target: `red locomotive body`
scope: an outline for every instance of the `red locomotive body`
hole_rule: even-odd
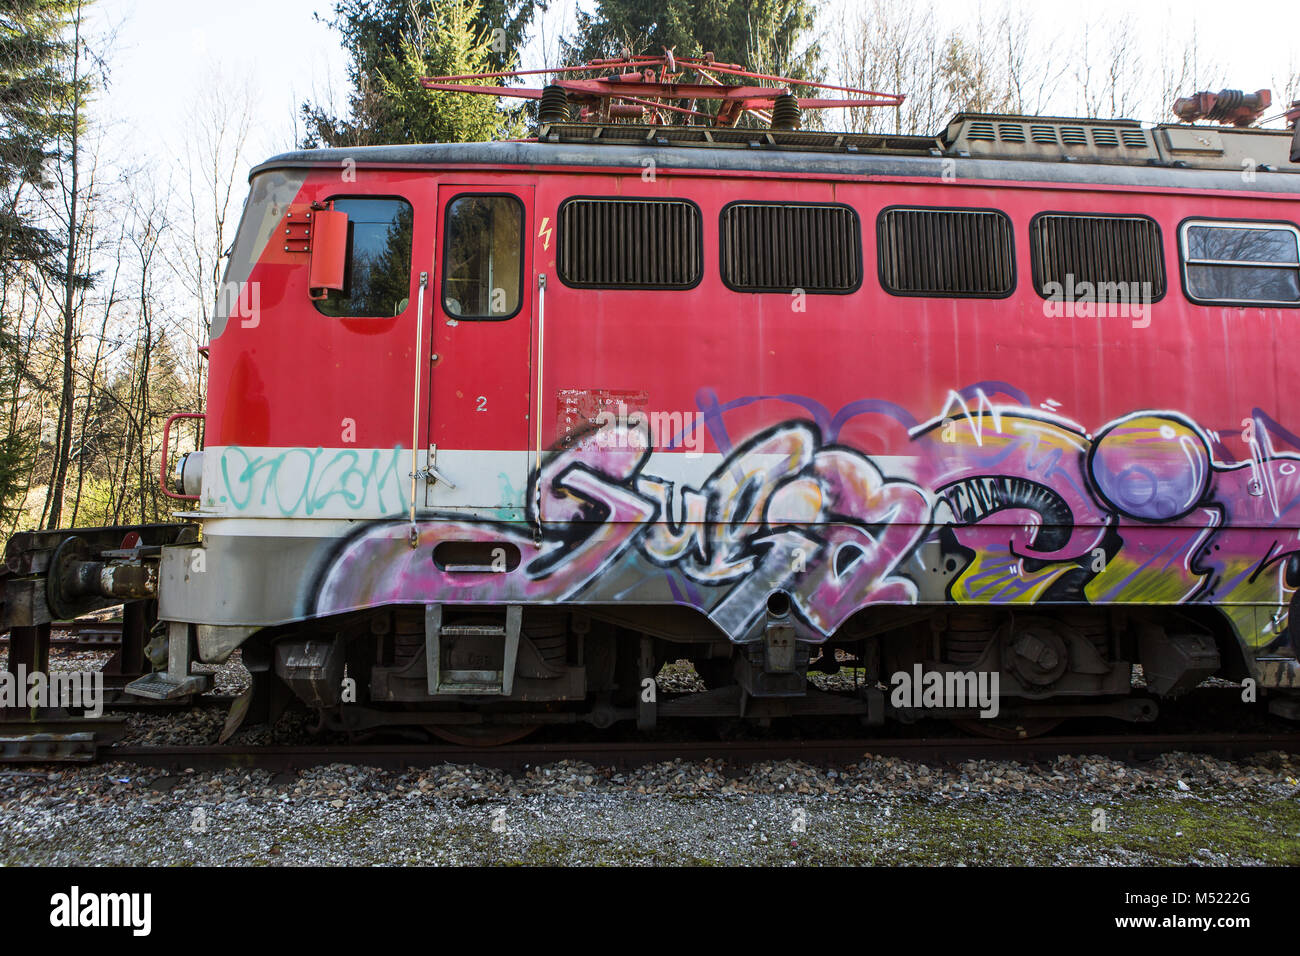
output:
[[[1300,171],[1285,133],[1042,118],[961,116],[938,138],[732,131],[730,142],[684,142],[651,127],[608,144],[577,123],[544,126],[539,142],[307,151],[280,156],[257,168],[212,332],[205,450],[183,466],[203,541],[163,549],[159,615],[211,662],[241,646],[253,673],[273,673],[344,728],[414,718],[448,732],[566,720],[650,722],[672,713],[774,715],[818,710],[880,718],[893,672],[994,673],[1013,719],[1078,712],[1148,720],[1150,696],[1131,697],[1132,664],[1143,664],[1150,693],[1175,695],[1211,675],[1251,679],[1280,699],[1300,670],[1288,616],[1300,577],[1300,441],[1294,407],[1300,364],[1288,327],[1300,319]],[[664,660],[691,658],[710,692],[683,703],[640,692]],[[807,673],[861,666],[859,693],[835,702],[809,688]]]

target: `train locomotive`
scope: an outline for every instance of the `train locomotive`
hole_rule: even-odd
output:
[[[540,122],[530,141],[301,150],[256,166],[212,325],[202,449],[163,456],[168,492],[180,498],[175,524],[19,534],[8,544],[5,616],[18,629],[123,600],[149,608],[145,672],[128,689],[145,697],[183,697],[207,688],[194,662],[221,663],[238,649],[254,680],[247,710],[265,718],[293,701],[319,713],[322,726],[353,732],[415,725],[451,741],[501,743],[557,722],[650,727],[670,718],[856,717],[869,723],[936,715],[987,733],[1036,734],[1073,715],[1151,721],[1160,702],[1213,677],[1250,682],[1273,712],[1296,717],[1299,635],[1289,627],[1300,578],[1300,357],[1285,334],[1300,320],[1300,133],[1235,126],[962,113],[934,137],[801,130],[802,101],[722,63],[695,66],[751,85],[682,82],[683,61],[643,57],[539,90]],[[997,719],[945,698],[920,708],[890,700],[894,674],[997,675]],[[655,693],[654,675],[677,659],[691,660],[705,690],[677,697]],[[814,676],[845,669],[852,691],[820,690]]]

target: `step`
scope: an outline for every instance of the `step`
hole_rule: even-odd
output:
[[[124,689],[125,693],[156,700],[167,700],[206,692],[211,686],[211,677],[207,675],[192,675],[178,680],[171,677],[165,672],[154,672],[129,683]]]
[[[512,692],[519,643],[522,609],[521,605],[507,605],[504,609],[504,624],[442,624],[443,604],[426,605],[425,624],[425,644],[429,694],[433,696],[450,694],[482,696],[509,696]],[[443,639],[455,637],[482,637],[499,638],[503,643],[503,666],[501,670],[478,670],[444,669],[442,665]]]

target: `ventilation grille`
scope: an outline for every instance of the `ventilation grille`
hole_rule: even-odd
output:
[[[617,200],[577,199],[565,201],[559,212],[558,267],[561,280],[571,286],[639,288],[688,288],[699,282],[702,276],[701,216],[692,203],[676,200]]]
[[[1159,229],[1153,220],[1141,217],[1111,217],[1055,214],[1038,216],[1031,227],[1031,242],[1034,253],[1034,283],[1040,295],[1049,295],[1045,288],[1048,283],[1058,283],[1063,289],[1078,288],[1084,282],[1092,284],[1095,296],[1097,283],[1148,283],[1152,298],[1160,298],[1165,293],[1165,276]],[[1093,300],[1085,288],[1084,294],[1075,296],[1082,301]]]
[[[878,222],[878,242],[882,283],[888,292],[907,295],[1002,297],[1014,290],[1014,263],[1012,229],[1009,219],[1001,213],[989,211],[953,211],[910,209],[891,209],[882,213]]]
[[[958,155],[1030,160],[1067,159],[1082,162],[1115,163],[1133,163],[1160,159],[1151,135],[1132,120],[1119,120],[1109,123],[1053,117],[1019,117],[984,114],[960,114],[950,122],[941,142]]]
[[[1083,127],[1073,126],[1061,126],[1060,131],[1062,143],[1066,145],[1087,145],[1088,141],[1086,131]]]
[[[999,125],[999,137],[1002,142],[1021,144],[1025,143],[1025,136],[1024,127],[1020,124],[1010,124],[1004,123]]]
[[[744,291],[850,292],[861,283],[860,229],[857,215],[850,207],[838,205],[739,204],[729,205],[723,212],[721,226],[722,278],[732,288]]]

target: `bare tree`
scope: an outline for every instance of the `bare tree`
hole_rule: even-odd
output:
[[[233,82],[216,67],[197,86],[194,104],[189,112],[178,174],[184,183],[184,208],[178,213],[186,225],[168,257],[189,303],[190,324],[177,330],[192,357],[189,369],[193,376],[192,407],[198,407],[205,390],[206,363],[197,350],[208,343],[211,312],[217,300],[225,255],[230,244],[246,185],[246,153],[253,112],[253,92],[247,81]]]
[[[1069,67],[1069,58],[1061,54],[1065,42],[1060,34],[1048,34],[1029,11],[1007,5],[999,14],[996,27],[1000,55],[1001,79],[1008,109],[1013,112],[1040,115],[1046,112],[1053,95],[1060,85]]]
[[[935,6],[927,0],[870,0],[841,6],[829,51],[830,73],[845,85],[904,94],[902,109],[847,109],[842,127],[858,131],[934,134],[952,114],[963,111],[1071,115],[1166,120],[1174,98],[1197,89],[1215,88],[1223,83],[1223,69],[1199,47],[1197,23],[1189,23],[1186,34],[1170,34],[1159,47],[1140,44],[1136,18],[1080,13],[1078,26],[1065,27],[1022,2],[977,5],[962,20],[939,22]]]
[[[1133,48],[1131,39],[1134,27],[1131,17],[1125,16],[1117,22],[1087,22],[1083,27],[1074,75],[1077,96],[1075,113],[1090,118],[1105,116],[1110,117],[1126,115],[1142,78],[1143,67],[1140,52]]]
[[[569,3],[552,3],[547,7],[538,11],[535,17],[533,43],[529,44],[520,59],[522,69],[540,69],[563,65],[563,39],[572,33],[574,26],[573,19],[574,7]],[[547,83],[552,78],[552,74],[544,74]]]
[[[67,248],[63,280],[62,327],[62,372],[57,435],[45,524],[48,529],[58,527],[62,514],[64,489],[72,444],[74,338],[76,318],[75,305],[81,283],[77,269],[80,229],[81,175],[80,138],[83,124],[84,92],[83,81],[85,70],[82,37],[83,19],[82,4],[78,2],[74,19],[70,77],[72,84],[71,129],[66,161],[56,167],[64,203]]]
[[[932,3],[903,0],[871,0],[855,10],[843,12],[837,42],[831,45],[835,74],[843,85],[870,90],[903,94],[905,98],[901,108],[850,108],[844,112],[845,128],[858,132],[929,133],[937,127],[945,108],[941,84],[941,42],[935,28],[935,11]]]
[[[136,404],[130,442],[138,468],[140,521],[149,521],[149,504],[152,488],[151,477],[153,473],[148,443],[152,360],[155,347],[162,330],[155,330],[155,315],[158,298],[156,273],[161,237],[168,227],[163,201],[154,192],[142,193],[137,196],[133,210],[134,228],[128,233],[128,241],[138,269],[135,293],[138,307],[136,328],[137,334],[132,363]]]
[[[1293,55],[1289,60],[1281,77],[1274,75],[1271,81],[1271,87],[1277,98],[1274,103],[1278,110],[1278,119],[1281,120],[1281,115],[1288,111],[1291,105],[1300,101],[1300,66]]]
[[[101,370],[114,350],[109,328],[112,317],[119,303],[119,280],[121,276],[126,228],[122,225],[114,248],[114,263],[105,299],[100,303],[100,320],[97,334],[93,336],[94,350],[89,367],[82,375],[84,399],[76,446],[76,483],[70,525],[75,527],[82,507],[86,479],[94,449],[99,446],[96,424],[96,398]]]
[[[1219,89],[1225,81],[1223,70],[1214,58],[1204,53],[1199,44],[1199,31],[1194,20],[1186,37],[1179,46],[1166,45],[1161,48],[1156,66],[1155,87],[1158,91],[1159,101],[1146,104],[1146,117],[1163,122],[1174,122],[1172,107],[1175,100],[1201,90]]]
[[[1040,111],[1050,101],[1065,71],[1065,59],[1056,55],[1060,38],[1042,36],[1031,12],[1007,4],[991,12],[980,6],[971,22],[954,24],[944,31],[939,30],[936,8],[929,2],[910,3],[905,0],[871,0],[860,7],[843,9],[830,46],[831,72],[844,85],[884,92],[901,93],[905,98],[900,109],[854,108],[844,111],[845,127],[856,131],[932,134],[953,114],[961,111],[994,112]]]

